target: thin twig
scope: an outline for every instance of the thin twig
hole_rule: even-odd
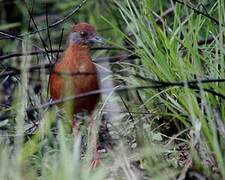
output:
[[[134,76],[140,78],[144,80],[146,80],[153,83],[162,84],[162,83],[166,85],[179,86],[186,86],[184,85],[191,86],[196,85],[200,83],[212,83],[221,82],[225,82],[225,79],[221,78],[222,79],[203,79],[199,80],[201,79],[189,81],[174,82],[170,82],[160,81],[149,78],[144,77],[136,74],[131,74]]]
[[[46,51],[46,52],[42,50],[43,51],[34,51],[25,53],[19,52],[8,54],[6,55],[0,56],[0,61],[1,61],[9,59],[16,57],[26,56],[35,55],[50,53],[57,53],[65,51],[62,49],[52,49],[54,50],[49,51],[51,50]]]
[[[197,84],[201,82],[202,83],[221,82],[225,82],[225,79],[212,79],[208,80],[204,80],[188,81],[187,83],[183,82],[178,83],[178,82],[171,83],[169,82],[161,82],[159,85],[159,82],[153,85],[137,86],[132,87],[128,87],[124,86],[125,87],[112,88],[102,89],[80,94],[76,96],[67,97],[62,99],[56,100],[49,102],[45,103],[38,107],[33,107],[28,109],[27,111],[31,111],[48,107],[54,105],[61,104],[67,101],[69,101],[82,98],[84,97],[97,95],[99,94],[106,93],[114,91],[117,92],[121,92],[131,90],[140,90],[154,88],[152,89],[159,88],[165,88],[171,86],[180,86],[185,87],[185,84],[190,84],[188,83],[194,84],[194,81],[196,85]],[[225,100],[225,95],[224,98]],[[192,88],[191,86],[190,88]]]
[[[16,36],[18,37],[22,37],[27,36],[33,34],[35,34],[48,29],[55,27],[63,23],[69,19],[76,13],[80,10],[87,1],[88,0],[82,0],[78,6],[74,9],[67,15],[63,18],[51,24],[47,27],[37,30],[24,34]]]
[[[60,49],[62,48],[58,49],[54,49],[45,51],[44,50],[38,51],[26,52],[28,53],[17,52],[5,55],[0,56],[0,61],[1,61],[13,58],[14,57],[26,56],[30,55],[34,55],[50,53],[59,53],[64,51],[64,49]],[[126,49],[115,47],[107,46],[104,46],[100,47],[94,47],[89,50],[95,51],[98,50],[125,50],[123,51],[130,50],[134,50],[134,48],[132,47],[126,47]],[[62,38],[62,35],[63,31],[61,34],[61,38]],[[63,40],[59,40],[61,41]]]
[[[139,57],[133,54],[124,54],[119,56],[105,57],[98,58],[94,60],[92,60],[96,63],[100,63],[109,62],[113,63],[118,61],[122,61],[130,59],[135,59],[139,58]],[[31,65],[27,70],[27,72],[31,72],[42,69],[48,69],[53,67],[55,65],[53,64],[38,64],[34,65]],[[19,69],[14,68],[13,70],[7,71],[1,74],[0,73],[0,78],[3,78],[8,76],[12,76],[19,75],[22,71]]]
[[[58,50],[56,57],[56,61],[59,57],[59,54],[61,47],[63,37],[64,31],[64,27],[61,32],[60,40]],[[52,49],[51,48],[51,50],[52,50]]]
[[[32,15],[31,11],[30,11],[28,6],[27,5],[25,0],[24,1],[24,3],[28,13],[36,29],[37,29],[38,35],[44,48],[45,52],[49,51],[48,50],[47,46],[41,35],[40,31],[38,31],[38,27]],[[46,54],[48,59],[51,64],[51,60],[47,52]]]
[[[165,11],[160,17],[157,17],[155,21],[157,22],[155,23],[157,23],[161,22],[161,18],[162,18],[169,15],[170,14],[174,12],[174,8],[172,7],[171,7]]]
[[[47,2],[45,2],[46,10],[46,14],[45,12],[46,16],[46,22],[47,28],[46,26],[47,30],[47,35],[48,39],[51,52],[52,52],[52,45],[50,31],[48,27],[49,27],[48,13],[48,7]],[[51,53],[51,59],[53,59],[53,53]]]
[[[16,39],[17,40],[22,42],[26,40],[23,39],[18,37],[4,32],[0,31],[0,35],[7,37],[12,40]],[[35,47],[40,50],[40,51],[45,52],[42,48],[36,45],[31,43],[31,46]]]
[[[179,0],[172,0],[178,3],[187,7],[192,10],[197,14],[200,14],[206,17],[218,25],[220,24],[220,22],[218,20],[211,16],[207,13],[201,11],[196,8],[193,7],[189,4]],[[221,23],[221,25],[223,26],[225,25]]]
[[[90,92],[84,93],[74,96],[66,97],[62,99],[55,100],[53,101],[47,102],[39,106],[26,109],[26,112],[29,113],[33,111],[37,111],[37,110],[57,105],[64,103],[68,101],[73,101],[77,99],[79,99],[90,96],[93,96],[105,93],[113,92],[121,92],[131,90],[140,90],[153,88],[152,89],[162,88],[166,88],[170,86],[177,86],[186,87],[185,84],[192,84],[191,86],[187,86],[191,89],[200,89],[196,86],[193,86],[193,84],[205,83],[220,82],[225,82],[225,79],[210,79],[208,80],[196,80],[185,82],[173,82],[175,83],[169,82],[164,82],[158,83],[161,81],[156,81],[156,83],[152,85],[140,86],[129,87],[123,86],[125,87],[110,88],[92,91]],[[7,114],[4,115],[0,117],[0,121],[11,117],[13,115]],[[217,94],[213,94],[225,99],[225,96],[218,93]],[[212,93],[212,91],[208,91],[211,93]]]

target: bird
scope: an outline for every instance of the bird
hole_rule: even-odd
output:
[[[50,77],[50,92],[52,100],[58,100],[63,98],[67,96],[75,96],[97,90],[99,90],[99,84],[97,70],[95,65],[92,60],[90,50],[91,45],[95,43],[103,43],[103,38],[96,32],[96,28],[88,23],[82,22],[74,25],[68,39],[68,45],[64,52],[62,57],[56,62],[52,70]],[[92,114],[101,96],[97,94],[93,96],[89,96],[81,98],[74,100],[72,104],[72,108],[75,113],[87,112],[90,117],[90,123],[92,127],[94,123]],[[94,168],[99,164],[100,160],[98,151],[97,146],[96,133],[93,132],[94,143],[94,159],[91,166]],[[77,128],[76,119],[72,119],[72,128],[76,131]]]

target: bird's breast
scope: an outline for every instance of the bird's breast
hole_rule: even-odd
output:
[[[75,58],[75,59],[69,61],[65,61],[65,59],[56,64],[53,70],[53,72],[50,78],[50,90],[52,99],[59,99],[69,95],[70,96],[78,95],[83,93],[87,93],[91,91],[97,90],[99,89],[99,85],[98,80],[97,71],[95,66],[89,57],[79,57],[79,59]],[[83,98],[76,100],[74,106],[76,111],[88,110],[89,111],[93,110],[99,98],[99,95],[95,95],[97,96],[92,96]]]

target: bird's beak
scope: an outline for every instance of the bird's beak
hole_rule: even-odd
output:
[[[100,35],[96,34],[94,34],[91,38],[90,36],[89,42],[92,43],[103,43],[103,39]]]

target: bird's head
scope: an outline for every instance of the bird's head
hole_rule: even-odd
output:
[[[70,35],[70,43],[76,44],[87,45],[93,44],[96,43],[102,43],[103,41],[102,37],[97,34],[95,27],[87,23],[83,22],[84,23],[79,23],[73,26],[72,31]]]

